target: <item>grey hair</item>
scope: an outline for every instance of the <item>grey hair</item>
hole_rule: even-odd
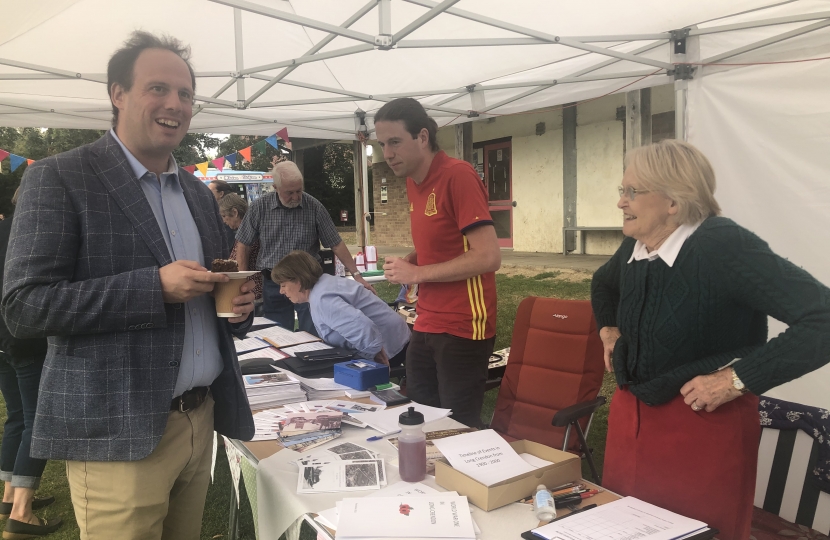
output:
[[[633,149],[625,157],[625,168],[633,167],[637,178],[644,189],[660,193],[677,203],[678,212],[674,219],[679,225],[697,223],[711,216],[720,215],[721,209],[714,195],[716,184],[715,174],[712,165],[701,151],[689,143],[670,139],[657,143]]]
[[[291,161],[281,161],[275,165],[272,171],[274,189],[280,189],[283,179],[290,180],[299,180],[301,184],[304,188],[304,180],[302,174],[296,164]]]
[[[248,208],[248,204],[245,199],[244,199],[235,193],[228,193],[218,202],[220,213],[220,215],[228,215],[231,210],[236,210],[237,214],[240,219],[244,218]]]

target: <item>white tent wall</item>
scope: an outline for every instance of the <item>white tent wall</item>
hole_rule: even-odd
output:
[[[699,147],[713,163],[718,180],[717,196],[725,215],[760,236],[776,252],[809,272],[824,283],[830,285],[830,183],[830,102],[827,98],[830,85],[830,60],[803,63],[746,67],[718,73],[704,74],[690,83],[687,108],[689,141]],[[830,409],[830,365],[768,392],[771,397]],[[771,318],[770,335],[775,336],[787,327]]]

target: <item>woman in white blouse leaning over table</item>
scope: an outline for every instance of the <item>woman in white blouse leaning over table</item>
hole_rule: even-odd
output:
[[[321,339],[327,343],[353,352],[359,357],[395,367],[402,365],[411,334],[405,321],[382,300],[355,281],[325,274],[316,259],[305,251],[291,251],[271,271],[271,279],[280,286],[280,291],[294,303],[308,302],[314,325]]]

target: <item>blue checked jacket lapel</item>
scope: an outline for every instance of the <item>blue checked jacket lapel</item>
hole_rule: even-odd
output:
[[[121,148],[109,132],[92,145],[91,152],[99,158],[90,160],[91,165],[99,179],[133,225],[161,266],[172,263],[172,259],[152,209]]]

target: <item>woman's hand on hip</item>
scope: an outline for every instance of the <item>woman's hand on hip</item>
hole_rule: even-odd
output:
[[[680,392],[684,397],[684,402],[696,411],[704,410],[708,412],[712,412],[722,405],[741,396],[741,392],[734,387],[732,381],[732,370],[728,368],[706,375],[698,376],[689,381],[681,388]]]
[[[603,343],[604,351],[604,358],[605,368],[608,373],[613,372],[612,356],[616,341],[622,336],[618,328],[619,327],[612,327],[608,326],[602,328],[599,333],[601,339]]]

